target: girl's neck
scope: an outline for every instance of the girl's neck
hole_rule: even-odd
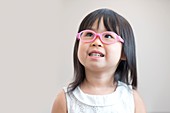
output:
[[[94,72],[86,71],[86,77],[84,81],[81,85],[82,86],[80,86],[83,91],[84,92],[90,94],[100,95],[101,94],[108,94],[114,91],[116,87],[116,83],[114,81],[114,77],[113,73],[114,75],[113,71],[112,73],[107,72],[103,73],[99,72]]]

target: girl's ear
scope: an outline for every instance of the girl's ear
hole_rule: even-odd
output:
[[[121,58],[120,59],[122,60],[126,60],[126,56],[124,52],[122,50]]]

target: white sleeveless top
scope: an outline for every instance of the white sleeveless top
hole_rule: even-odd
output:
[[[114,92],[110,94],[102,95],[93,95],[87,94],[82,91],[79,86],[72,92],[69,93],[68,94],[66,86],[64,89],[66,95],[66,99],[67,105],[68,113],[134,113],[134,102],[132,86],[129,85],[129,86],[124,83],[119,81],[118,84],[118,86]]]

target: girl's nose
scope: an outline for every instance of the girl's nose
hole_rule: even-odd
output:
[[[103,43],[101,41],[99,36],[97,36],[95,40],[91,43],[91,46],[103,47]]]

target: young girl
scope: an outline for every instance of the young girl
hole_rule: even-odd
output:
[[[135,50],[135,44],[134,35],[131,27],[127,20],[120,15],[113,11],[109,9],[99,9],[94,11],[87,15],[81,23],[78,32],[75,43],[74,50],[74,82],[70,83],[68,87],[63,89],[58,95],[53,105],[52,113],[146,113],[144,105],[142,100],[136,90],[137,88],[137,72]]]

